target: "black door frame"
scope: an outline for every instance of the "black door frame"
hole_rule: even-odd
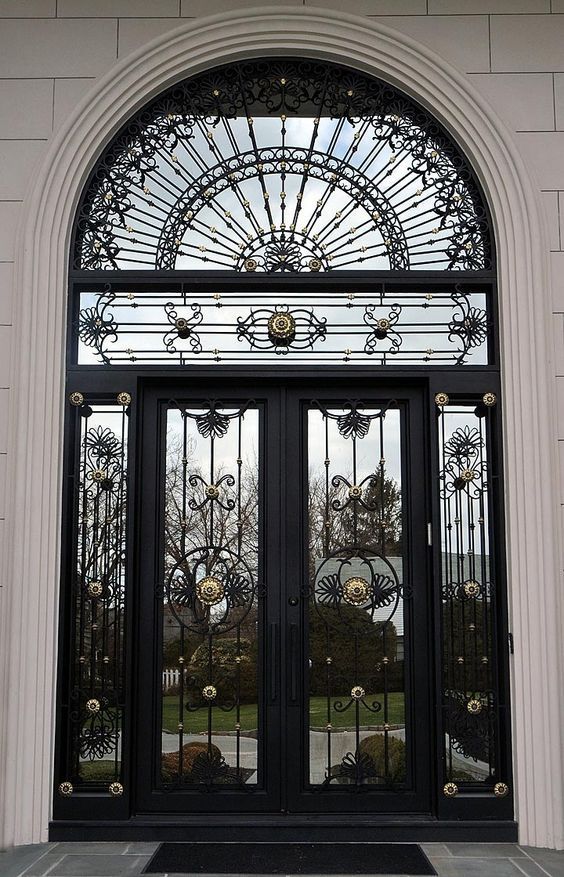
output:
[[[58,684],[59,717],[55,761],[54,818],[49,831],[53,839],[145,838],[148,831],[161,838],[184,837],[182,826],[199,820],[176,815],[163,821],[140,813],[136,808],[136,786],[130,763],[134,747],[132,713],[137,695],[137,673],[134,643],[134,614],[138,599],[138,574],[137,501],[141,467],[137,452],[143,408],[143,389],[152,382],[165,382],[178,387],[187,382],[220,382],[225,389],[256,377],[251,357],[246,365],[125,366],[80,365],[77,361],[77,294],[86,286],[127,279],[128,288],[149,281],[161,285],[189,275],[170,271],[156,277],[154,272],[72,272],[69,301],[68,363],[66,393],[80,390],[90,402],[114,400],[117,392],[127,391],[133,400],[129,410],[129,491],[125,637],[126,721],[123,730],[122,796],[109,801],[106,790],[85,788],[68,799],[60,796],[57,784],[65,775],[71,743],[68,726],[68,697],[71,660],[73,556],[75,501],[72,490],[76,474],[78,438],[77,409],[67,408],[63,471],[64,491],[62,533],[62,587],[60,605]],[[284,365],[284,378],[306,382],[316,375],[330,387],[343,378],[385,384],[397,391],[403,386],[420,386],[424,393],[425,420],[428,429],[427,470],[431,487],[430,513],[435,539],[431,552],[433,589],[432,623],[438,625],[441,607],[439,582],[440,550],[438,543],[440,514],[438,491],[439,469],[435,393],[447,392],[453,400],[476,404],[483,393],[494,392],[500,401],[499,348],[497,333],[497,307],[494,273],[456,272],[456,279],[483,283],[491,287],[490,365],[446,365],[380,366],[354,364]],[[332,825],[348,825],[347,833],[364,822],[375,830],[379,824],[385,838],[516,839],[511,795],[501,801],[478,789],[469,789],[454,799],[442,795],[441,764],[443,745],[441,737],[442,717],[437,703],[433,724],[435,737],[432,760],[437,781],[431,790],[431,813],[427,816],[358,814],[351,820],[326,816]],[[499,729],[499,766],[503,778],[511,784],[512,770],[509,701],[509,664],[506,577],[505,572],[502,443],[501,421],[502,404],[493,415],[489,452],[495,474],[492,484],[492,515],[498,588],[496,624],[498,659],[496,672],[502,710]],[[362,272],[345,272],[337,278],[308,277],[314,289],[324,282],[364,286],[380,281],[422,287],[451,285],[454,279],[446,272],[383,272],[368,276]],[[192,278],[200,284],[240,283],[242,278],[201,272]],[[210,825],[216,820],[226,831],[239,822],[249,825],[250,815],[205,818]],[[267,282],[282,295],[295,279],[274,274]],[[440,691],[439,637],[432,646],[435,663],[434,690]],[[261,375],[280,378],[280,366],[266,365],[260,368]],[[301,814],[277,818],[277,824],[300,824]],[[252,818],[256,824],[272,821],[272,815],[257,813]],[[262,278],[252,277],[258,291]]]
[[[144,392],[140,448],[139,541],[139,582],[137,618],[137,707],[135,711],[134,761],[137,765],[136,812],[233,814],[247,812],[340,814],[431,813],[432,792],[431,680],[433,676],[430,630],[431,577],[427,542],[429,461],[425,457],[423,387],[412,384],[389,385],[382,379],[351,380],[347,374],[328,385],[323,372],[310,370],[310,384],[304,384],[304,376],[241,381],[226,387],[224,381],[150,382]],[[214,794],[186,788],[179,792],[159,788],[156,770],[160,762],[161,726],[159,705],[161,636],[154,594],[161,575],[158,565],[163,549],[160,535],[164,492],[164,418],[171,398],[181,403],[212,398],[242,403],[251,398],[264,410],[260,440],[265,488],[259,501],[264,502],[262,533],[270,600],[264,602],[259,648],[263,659],[263,696],[262,725],[259,734],[259,764],[263,771],[264,785],[251,791],[224,787]],[[307,492],[307,433],[305,414],[310,399],[336,403],[352,396],[377,405],[394,399],[402,411],[401,423],[406,557],[417,577],[410,611],[406,613],[406,665],[412,668],[414,677],[406,670],[406,702],[409,706],[408,763],[413,767],[413,788],[394,792],[375,791],[360,795],[348,788],[308,789],[306,774],[308,739],[305,681],[307,677],[307,601],[303,597],[303,586],[307,525],[304,515]],[[296,770],[296,752],[300,753],[300,769]],[[294,470],[287,461],[302,461]]]

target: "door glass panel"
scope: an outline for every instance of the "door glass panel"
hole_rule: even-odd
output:
[[[404,582],[400,410],[353,402],[336,407],[313,403],[308,413],[309,529],[309,783],[330,788],[366,785],[393,788],[406,783],[406,738],[404,668],[404,599],[408,594]]]
[[[443,693],[445,795],[454,796],[460,786],[482,784],[493,786],[499,778],[500,764],[499,725],[505,706],[499,692],[496,677],[496,654],[494,637],[497,589],[496,570],[491,548],[491,494],[493,479],[488,450],[488,436],[496,400],[494,394],[486,393],[481,400],[468,403],[450,403],[445,393],[437,394],[440,462],[441,534],[442,683]],[[508,790],[504,782],[496,786],[496,795],[503,798]]]
[[[259,575],[259,411],[250,407],[209,402],[205,406],[171,407],[167,413],[164,531],[164,586],[162,596],[162,743],[161,780],[165,787],[240,786],[258,783],[258,730],[260,722],[258,688],[259,618],[258,589]]]
[[[73,660],[68,669],[71,686],[64,714],[68,718],[67,733],[68,747],[64,754],[65,778],[58,792],[67,797],[75,789],[101,786],[114,797],[123,794],[121,767],[122,736],[126,693],[124,666],[125,642],[125,616],[127,479],[128,409],[131,399],[128,393],[120,393],[115,402],[95,403],[76,391],[70,398],[79,419],[79,452],[74,475],[76,520],[73,536],[74,547],[72,636]]]

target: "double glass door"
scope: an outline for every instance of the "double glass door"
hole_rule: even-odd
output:
[[[360,380],[321,382],[266,377],[252,381],[191,381],[154,385],[145,390],[141,436],[141,502],[136,741],[137,811],[221,813],[359,813],[428,812],[431,808],[431,689],[425,433],[422,392],[414,387],[390,387]]]

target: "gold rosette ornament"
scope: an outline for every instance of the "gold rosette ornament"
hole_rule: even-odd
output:
[[[368,600],[370,593],[370,588],[368,582],[364,579],[360,577],[351,577],[343,584],[343,599],[349,604],[357,606],[361,605]]]
[[[210,606],[216,605],[222,601],[225,591],[223,584],[219,579],[213,576],[207,576],[199,581],[196,586],[196,595],[199,601],[205,605]]]
[[[291,343],[295,336],[296,326],[294,318],[290,313],[275,313],[268,319],[268,335],[273,344],[280,345],[286,345]]]

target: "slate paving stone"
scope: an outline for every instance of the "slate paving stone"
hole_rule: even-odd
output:
[[[56,845],[56,852],[61,852],[61,854],[83,854],[87,855],[100,854],[109,854],[120,855],[126,852],[131,843],[125,842],[104,842],[100,841],[94,842],[76,842],[58,842]]]
[[[0,877],[95,877],[138,877],[158,846],[157,842],[65,842],[58,843],[31,845],[0,852]],[[551,850],[522,847],[516,844],[454,844],[430,842],[420,844],[423,850],[432,862],[440,877],[564,877],[564,852]],[[203,877],[192,873],[168,875],[163,874],[150,877]],[[210,874],[205,877],[228,877],[225,874],[217,875]],[[229,877],[247,877],[233,873]],[[309,877],[325,877],[325,875],[309,875]],[[410,877],[410,875],[394,875],[394,877]]]
[[[127,855],[151,855],[155,852],[159,845],[159,842],[130,842],[125,851]]]
[[[521,870],[526,877],[547,877],[547,871],[531,859],[527,858],[522,858],[513,860]]]
[[[532,848],[524,847],[524,850],[552,877],[564,877],[564,852],[540,848]]]
[[[4,851],[0,851],[0,874],[4,877],[18,877],[28,867],[38,860],[42,856],[47,855],[50,846],[46,844],[32,844],[13,848]]]
[[[49,872],[49,877],[100,877],[116,877],[116,875],[139,875],[149,860],[150,856],[133,856],[100,854],[86,855],[66,854]]]
[[[437,871],[439,877],[523,877],[523,872],[517,864],[506,858],[454,857],[450,859],[444,858],[432,859],[432,863]]]
[[[46,874],[57,864],[62,860],[64,853],[59,854],[54,850],[41,857],[23,872],[23,877],[42,877]]]
[[[512,858],[525,857],[526,853],[519,845],[508,843],[449,843],[445,844],[453,856],[469,857],[492,858]]]
[[[421,843],[420,846],[427,856],[444,857],[450,857],[452,854],[445,843],[439,843],[431,842],[429,843]]]

